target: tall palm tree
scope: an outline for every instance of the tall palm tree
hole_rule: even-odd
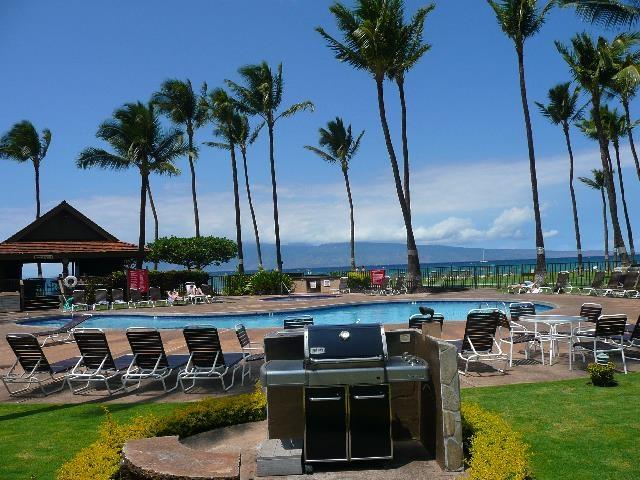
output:
[[[388,123],[384,98],[384,79],[390,75],[397,75],[398,67],[398,34],[403,24],[403,0],[358,0],[353,11],[340,3],[336,3],[330,7],[343,38],[341,42],[319,27],[315,28],[325,40],[337,59],[359,70],[363,70],[373,77],[376,87],[379,116],[390,161],[398,199],[403,217],[407,238],[407,278],[409,286],[420,285],[421,279],[420,263],[413,230],[410,205],[406,201],[405,192],[400,174],[399,166],[392,140]]]
[[[215,123],[214,135],[223,139],[226,143],[222,144],[215,142],[204,142],[209,146],[226,148],[230,153],[233,183],[235,215],[236,231],[236,240],[238,248],[238,273],[245,274],[242,238],[242,236],[239,188],[236,155],[235,153],[237,132],[240,127],[241,119],[235,108],[233,100],[223,88],[217,88],[208,94],[207,101],[211,118]]]
[[[575,7],[578,14],[586,20],[592,23],[602,25],[609,28],[618,27],[630,26],[638,22],[640,18],[640,0],[558,0],[559,5],[567,7]]]
[[[307,110],[314,111],[314,103],[307,101],[296,103],[283,110],[280,110],[283,94],[282,64],[280,63],[275,74],[266,62],[241,67],[238,71],[245,85],[228,80],[225,81],[235,95],[236,104],[239,110],[246,114],[261,116],[267,126],[269,137],[269,155],[272,192],[275,241],[276,245],[276,268],[281,271],[283,266],[281,251],[276,172],[274,146],[274,131],[276,123],[281,119],[290,117],[299,112]]]
[[[551,88],[548,92],[548,104],[545,105],[539,102],[535,102],[543,115],[548,118],[552,124],[561,126],[564,134],[569,156],[569,187],[572,206],[579,269],[582,267],[582,257],[581,240],[577,207],[574,185],[574,160],[570,135],[570,124],[579,118],[581,114],[581,110],[577,105],[580,91],[579,87],[571,91],[570,82],[565,83],[561,83]]]
[[[319,128],[319,145],[324,149],[307,145],[305,148],[315,153],[328,163],[337,164],[341,167],[344,179],[350,211],[350,265],[352,270],[356,270],[355,253],[355,239],[354,212],[353,203],[348,171],[350,163],[359,148],[361,140],[364,134],[364,129],[357,137],[353,137],[351,124],[346,129],[343,121],[340,117],[336,117],[336,119],[327,123],[327,128]]]
[[[195,94],[190,80],[169,79],[163,82],[159,91],[153,94],[152,101],[157,104],[159,111],[164,114],[177,126],[184,126],[188,139],[188,157],[191,176],[191,185],[196,237],[200,237],[200,226],[196,187],[196,175],[194,162],[198,154],[197,148],[194,144],[194,138],[195,130],[201,127],[206,120],[206,109],[203,104],[202,98],[207,89],[206,83],[202,85],[201,95]]]
[[[556,47],[568,65],[575,79],[591,96],[592,116],[598,139],[602,166],[607,192],[614,239],[614,246],[623,264],[628,265],[629,260],[620,227],[617,210],[617,202],[612,170],[609,165],[610,159],[605,132],[603,127],[601,115],[601,104],[604,89],[609,86],[616,73],[616,66],[614,61],[616,52],[626,48],[635,41],[634,37],[623,34],[619,35],[610,43],[600,36],[596,44],[587,33],[581,33],[571,38],[571,49],[556,40]]]
[[[546,260],[542,225],[539,202],[536,165],[533,134],[527,97],[524,61],[524,48],[526,40],[535,35],[541,28],[549,11],[553,5],[552,0],[540,9],[537,0],[487,0],[493,10],[499,25],[507,37],[514,42],[517,57],[521,99],[524,117],[527,141],[535,223],[535,235],[537,256],[536,267],[536,282],[544,282],[546,271]]]
[[[388,75],[391,80],[395,80],[398,88],[401,110],[401,131],[403,154],[403,180],[405,201],[410,209],[410,179],[409,156],[407,133],[407,111],[404,86],[406,73],[419,61],[424,54],[430,50],[431,46],[423,42],[424,23],[428,14],[436,7],[433,3],[425,7],[419,8],[409,23],[400,27],[397,32],[398,36],[396,43],[396,52],[394,64]]]
[[[605,198],[606,183],[605,176],[602,170],[594,169],[592,171],[593,178],[585,177],[579,177],[579,181],[591,188],[600,191],[603,208],[604,243],[604,250],[605,264],[609,266],[608,234],[607,207],[606,196]]]
[[[51,140],[52,135],[50,129],[43,129],[39,135],[32,123],[26,119],[13,125],[11,129],[4,135],[0,139],[0,158],[4,158],[23,163],[30,160],[34,168],[36,205],[36,219],[40,217],[41,213],[40,188],[40,170],[41,164],[46,156]],[[42,268],[41,263],[37,263],[37,271],[38,277],[42,277]]]
[[[145,242],[146,200],[148,192],[149,177],[152,173],[176,175],[181,171],[174,165],[175,160],[188,152],[188,146],[182,141],[183,133],[177,129],[163,130],[153,103],[146,104],[138,103],[128,103],[114,112],[113,118],[105,121],[99,127],[95,136],[111,145],[111,152],[101,148],[91,147],[84,149],[76,160],[76,165],[83,169],[94,167],[116,170],[136,168],[141,177],[139,227],[138,256],[136,260],[136,268],[142,268],[145,252]]]

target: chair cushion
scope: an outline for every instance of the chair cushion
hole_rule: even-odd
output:
[[[184,355],[169,355],[167,356],[167,360],[169,367],[169,368],[173,369],[181,367],[187,364],[187,363],[189,359],[189,355],[182,354]]]
[[[252,361],[260,361],[264,359],[265,358],[265,354],[263,353],[258,353],[254,354],[251,354],[245,357],[244,360],[247,361],[251,362]]]
[[[232,352],[230,353],[224,353],[224,361],[226,366],[228,367],[232,367],[238,363],[243,360],[244,356],[243,353],[236,352]]]
[[[77,363],[80,357],[73,357],[54,363],[50,365],[51,367],[52,373],[56,374],[58,373],[65,372],[73,368]]]
[[[620,350],[621,346],[610,344],[599,340],[595,342],[596,344],[596,350],[601,351]],[[574,347],[579,347],[588,350],[593,351],[594,347],[594,342],[589,341],[587,342],[580,342],[574,343]]]
[[[515,334],[511,339],[511,340],[514,344],[521,343],[526,343],[534,341],[537,341],[536,336],[533,334]]]

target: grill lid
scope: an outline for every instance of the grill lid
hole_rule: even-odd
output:
[[[305,358],[311,362],[354,361],[383,361],[387,359],[386,339],[382,325],[378,324],[350,324],[346,325],[326,325],[308,326],[305,332]]]

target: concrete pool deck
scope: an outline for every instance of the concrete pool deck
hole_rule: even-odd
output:
[[[622,313],[628,314],[629,322],[634,324],[640,313],[640,300],[569,295],[508,295],[489,289],[479,289],[460,292],[389,296],[372,296],[361,294],[348,294],[330,298],[312,298],[290,302],[263,301],[260,297],[222,297],[221,303],[175,307],[108,311],[114,314],[192,314],[259,312],[298,310],[311,307],[397,301],[412,301],[467,300],[478,299],[496,301],[529,301],[552,304],[556,307],[548,313],[569,314],[576,315],[582,303],[595,302],[602,304],[605,314]],[[219,382],[211,381],[187,394],[178,391],[166,394],[159,387],[159,382],[142,388],[138,393],[117,394],[110,397],[101,390],[92,390],[82,395],[72,395],[68,389],[44,398],[40,393],[11,398],[5,388],[0,388],[0,402],[60,403],[109,402],[175,402],[190,401],[209,396],[231,395],[252,390],[253,386],[247,381],[244,386],[237,385],[228,392],[222,392]],[[578,355],[573,371],[568,370],[568,357],[563,344],[560,357],[554,366],[540,365],[538,353],[528,362],[520,351],[514,354],[514,366],[504,374],[490,369],[479,368],[467,376],[461,376],[461,387],[468,388],[482,386],[537,382],[586,377],[585,366]],[[36,331],[43,328],[23,326],[14,322],[30,317],[41,316],[18,313],[4,315],[0,320],[0,371],[7,371],[15,359],[4,338],[7,333]],[[161,330],[167,353],[188,353],[181,330]],[[45,347],[45,352],[50,361],[54,362],[78,355],[76,344],[64,344]],[[107,335],[113,356],[118,356],[130,352],[128,343],[122,330],[108,330]],[[442,338],[447,339],[461,338],[464,331],[464,321],[445,321]],[[233,330],[220,331],[224,351],[238,351],[239,347]],[[251,341],[260,342],[265,334],[278,329],[274,328],[248,329]],[[626,363],[630,371],[640,371],[640,362],[630,360]],[[389,330],[406,327],[406,319],[402,319],[402,323],[385,326]],[[53,311],[48,316],[60,315],[60,311]]]

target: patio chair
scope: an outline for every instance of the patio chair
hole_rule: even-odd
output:
[[[625,356],[625,343],[624,339],[627,317],[624,313],[615,315],[602,315],[597,319],[596,324],[595,331],[588,336],[591,338],[573,343],[571,351],[572,355],[580,352],[585,363],[585,351],[592,352],[595,363],[601,363],[604,357],[613,352],[619,352],[621,356],[625,375],[627,371]]]
[[[119,309],[130,308],[130,302],[124,301],[124,292],[122,288],[113,288],[111,294],[112,292],[112,299],[111,308],[115,310],[115,309]]]
[[[132,355],[125,355],[114,359],[111,353],[105,333],[100,329],[94,328],[76,329],[74,335],[81,357],[67,376],[67,382],[71,390],[75,394],[85,391],[94,383],[100,383],[104,384],[109,394],[122,390],[123,385],[116,389],[111,388],[109,381],[126,371],[131,362]],[[73,389],[73,382],[87,383],[82,387]]]
[[[496,369],[503,374],[508,364],[508,356],[502,352],[500,345],[495,338],[501,313],[495,309],[487,309],[485,310],[472,310],[468,313],[465,328],[464,336],[462,340],[457,340],[452,342],[458,347],[458,355],[461,360],[465,362],[465,370],[460,374],[467,375],[470,362],[505,361],[504,369]]]
[[[312,316],[308,315],[301,315],[297,316],[286,317],[283,321],[283,326],[285,330],[296,329],[301,329],[306,326],[314,324],[314,320]]]
[[[206,301],[206,295],[197,293],[197,288],[194,282],[186,282],[185,284],[186,296],[192,304],[205,303]]]
[[[604,282],[605,276],[605,272],[599,271],[595,273],[595,274],[590,287],[583,287],[578,289],[578,294],[586,296],[593,296],[597,295],[598,290],[602,289]]]
[[[107,289],[95,289],[95,295],[94,303],[89,309],[97,311],[102,310],[109,310],[110,306],[108,300],[108,293]]]
[[[528,329],[522,325],[514,321],[510,321],[504,312],[498,311],[498,322],[499,332],[498,336],[500,344],[507,344],[509,347],[508,362],[511,368],[513,364],[513,349],[515,345],[525,345],[525,358],[528,359],[531,346],[539,346],[541,351],[541,361],[544,366],[544,348],[542,344],[543,338],[534,331]],[[507,336],[503,335],[502,329],[506,330]]]
[[[636,271],[631,272],[627,272],[622,283],[622,288],[618,290],[612,292],[612,296],[617,297],[624,297],[637,298],[639,295],[639,288],[638,283],[640,279],[640,272]]]
[[[569,280],[569,272],[564,271],[558,273],[554,287],[544,286],[540,287],[540,293],[549,293],[558,294],[563,293],[566,291],[571,292],[574,287],[571,286]]]
[[[142,293],[137,289],[132,288],[130,291],[130,301],[134,303],[135,308],[152,308],[154,305],[153,301],[147,296],[147,300],[142,298]]]
[[[161,295],[161,291],[159,287],[149,287],[149,300],[153,305],[155,307],[166,307],[170,305],[167,299],[162,299]]]
[[[84,290],[73,290],[72,295],[73,300],[72,307],[72,312],[78,310],[85,310],[83,311],[89,310],[90,306],[86,302],[86,296]]]
[[[252,378],[251,373],[251,362],[259,362],[263,361],[265,356],[263,347],[257,343],[251,342],[245,327],[243,324],[236,324],[235,329],[236,335],[242,349],[243,359],[241,380],[241,384],[244,385],[244,379],[247,375],[251,381]]]
[[[53,343],[68,343],[74,341],[73,334],[73,330],[87,320],[93,316],[90,314],[79,314],[74,316],[72,312],[71,319],[63,325],[55,329],[46,330],[32,333],[36,338],[41,337],[45,337],[40,346],[43,348],[50,339]]]
[[[153,328],[129,327],[125,333],[133,354],[130,365],[122,376],[122,386],[126,389],[129,383],[137,383],[136,388],[139,388],[143,380],[160,381],[165,392],[174,391],[178,386],[178,380],[173,388],[167,389],[166,381],[174,371],[185,365],[189,359],[189,355],[166,355],[160,332]]]
[[[7,342],[15,355],[16,359],[7,373],[3,374],[1,378],[9,394],[13,396],[29,390],[32,386],[37,385],[45,396],[62,390],[65,385],[64,374],[76,364],[78,358],[76,357],[53,363],[49,362],[36,337],[28,333],[16,333],[6,335]],[[59,388],[47,391],[44,384],[62,382]],[[9,385],[19,385],[26,384],[26,386],[12,391]],[[20,374],[18,366],[22,370]]]
[[[194,388],[197,380],[213,379],[220,380],[223,390],[227,391],[234,386],[236,370],[241,367],[244,357],[244,353],[223,353],[217,328],[209,326],[189,326],[184,328],[183,333],[190,355],[186,366],[178,374],[178,380],[185,393]],[[227,386],[223,377],[231,370],[231,383]],[[184,380],[192,380],[192,386],[185,387]]]
[[[611,275],[608,282],[606,287],[598,290],[597,291],[596,295],[602,296],[606,296],[610,295],[614,291],[620,289],[624,280],[624,275],[622,272],[614,271]]]
[[[634,326],[628,325],[626,330],[630,332],[624,335],[624,344],[626,350],[633,349],[636,353],[640,348],[640,315]],[[629,357],[627,354],[626,359],[636,360],[636,361],[640,360],[640,357]]]
[[[602,307],[600,304],[592,303],[585,303],[581,306],[579,316],[587,318],[586,322],[589,324],[584,326],[587,328],[583,328],[582,322],[579,322],[577,326],[574,330],[573,335],[578,337],[583,334],[593,332],[594,327],[598,319],[602,313]]]
[[[201,290],[205,296],[205,301],[208,303],[218,303],[221,301],[216,298],[214,289],[213,289],[211,285],[207,284],[202,284],[201,286]]]

